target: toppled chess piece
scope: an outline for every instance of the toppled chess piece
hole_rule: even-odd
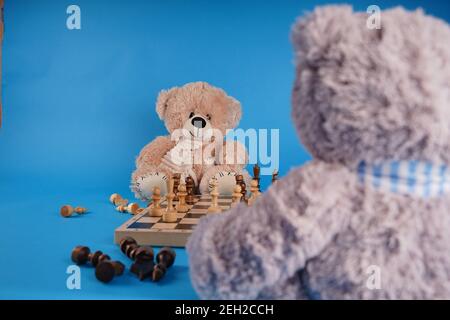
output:
[[[163,247],[158,253],[156,257],[156,261],[157,263],[154,267],[152,274],[152,281],[156,282],[160,280],[165,274],[168,268],[170,268],[174,263],[176,256],[176,254],[174,250],[169,247]]]
[[[128,200],[123,198],[120,194],[116,193],[115,193],[110,196],[110,202],[116,206],[116,207],[121,206],[125,206],[127,205],[129,201]]]
[[[139,204],[135,203],[131,203],[127,205],[120,205],[115,209],[118,211],[124,213],[130,213],[134,215],[143,212],[141,211],[145,209],[139,207]]]
[[[134,261],[129,270],[138,277],[141,281],[149,278],[155,282],[160,280],[165,274],[168,268],[170,268],[174,263],[176,255],[175,251],[169,247],[163,247],[156,256],[156,265],[154,261],[154,252],[151,246],[139,246],[136,241],[136,240],[131,237],[125,237],[120,242],[120,250],[128,257]]]
[[[153,249],[149,246],[139,246],[135,240],[131,237],[124,237],[120,242],[120,248],[123,253],[129,258],[135,262],[130,266],[130,271],[138,277],[141,281],[147,278],[151,278],[153,272],[154,266],[154,254]]]
[[[77,246],[72,250],[71,257],[72,261],[79,265],[83,265],[88,263],[96,268],[95,273],[97,279],[105,283],[109,282],[116,276],[122,275],[125,267],[121,262],[117,261],[111,261],[110,257],[101,251],[95,251],[93,254],[88,247],[84,246]]]
[[[61,216],[66,217],[70,217],[73,213],[77,213],[78,215],[85,214],[87,211],[87,209],[82,207],[76,207],[74,208],[70,205],[63,205],[65,206],[61,207],[60,212]]]

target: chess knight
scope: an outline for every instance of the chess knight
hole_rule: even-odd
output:
[[[132,175],[131,188],[139,199],[148,200],[154,187],[159,187],[162,195],[167,194],[167,182],[169,176],[176,173],[181,174],[182,178],[190,176],[194,179],[196,189],[201,193],[208,193],[210,188],[209,181],[213,178],[217,179],[219,193],[232,195],[235,184],[235,176],[239,174],[243,175],[246,182],[250,182],[250,177],[244,168],[247,162],[248,157],[245,147],[236,141],[224,141],[227,129],[235,129],[241,117],[241,106],[237,100],[227,95],[224,91],[205,82],[193,82],[183,86],[161,91],[156,101],[156,111],[160,119],[163,120],[170,135],[157,137],[142,149],[136,161],[136,169]]]

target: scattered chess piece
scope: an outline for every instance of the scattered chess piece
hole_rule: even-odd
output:
[[[61,207],[60,212],[61,216],[65,217],[69,217],[74,213],[80,214],[78,215],[85,214],[87,211],[87,209],[82,207],[77,207],[73,208],[72,206],[68,205],[63,205],[65,206]]]
[[[163,210],[160,205],[161,197],[161,192],[159,187],[155,187],[153,188],[152,199],[152,204],[150,210],[150,216],[157,217],[161,217],[163,214]]]
[[[186,198],[185,200],[187,205],[194,205],[195,203],[194,191],[195,185],[194,181],[192,177],[188,176],[185,181],[186,182],[187,194]]]
[[[173,187],[174,181],[172,176],[169,180],[169,189],[168,187],[169,192],[167,196],[166,195],[167,201],[167,207],[165,211],[163,212],[162,221],[168,223],[172,223],[177,221],[177,212],[173,206],[173,202],[175,195],[173,192]]]
[[[276,182],[278,179],[278,174],[279,174],[277,169],[275,169],[272,174],[272,184]]]
[[[135,262],[131,265],[130,269],[131,273],[135,274],[138,278],[138,279],[142,281],[148,278],[151,278],[152,276],[155,265],[153,261],[150,261],[146,262]]]
[[[100,281],[106,283],[110,282],[115,276],[119,276],[123,274],[125,267],[120,261],[112,261],[108,259],[101,262],[96,266],[95,273],[96,278]]]
[[[251,195],[248,200],[248,205],[252,205],[257,199],[260,195],[260,192],[258,188],[258,181],[255,179],[253,179],[250,184],[250,187]]]
[[[163,247],[158,253],[156,257],[156,261],[157,263],[154,267],[151,278],[152,278],[152,281],[156,282],[160,280],[165,274],[168,268],[170,268],[173,264],[175,260],[176,256],[176,255],[175,251],[169,247]]]
[[[122,275],[125,267],[121,262],[117,261],[111,261],[109,256],[99,251],[92,253],[88,247],[84,246],[77,246],[72,250],[71,257],[72,261],[79,265],[83,265],[89,262],[95,269],[95,274],[97,279],[105,283],[109,282],[116,276]]]
[[[124,237],[120,242],[120,250],[129,258],[134,261],[140,262],[149,261],[153,261],[154,255],[153,248],[149,246],[139,246],[135,240],[131,237]]]
[[[131,213],[131,214],[135,215],[141,212],[143,209],[139,207],[139,204],[135,203],[131,203],[126,206],[122,209],[125,209],[125,212]]]
[[[110,196],[110,202],[114,204],[116,207],[119,206],[126,206],[128,204],[128,200],[123,198],[120,194],[116,193],[115,193]]]
[[[177,212],[184,213],[188,212],[189,211],[189,207],[186,203],[186,199],[187,195],[188,195],[187,190],[185,183],[181,183],[178,187],[178,197],[179,201],[176,207]]]
[[[93,266],[96,267],[99,262],[106,259],[109,259],[109,256],[105,255],[102,251],[96,251],[92,253],[91,252],[89,248],[85,246],[77,246],[72,250],[71,257],[72,261],[76,263],[78,265],[83,265],[89,263]]]
[[[260,166],[259,168],[258,164],[254,164],[256,165],[253,168],[253,172],[254,176],[253,179],[257,181],[258,190],[260,191]]]
[[[211,193],[210,191],[211,199],[211,205],[208,209],[207,212],[210,213],[220,213],[222,210],[218,204],[218,199],[219,195],[218,188],[218,184],[217,179],[213,178],[210,183],[212,188]]]
[[[234,188],[232,196],[232,200],[231,207],[236,206],[240,202],[242,195],[241,190],[241,186],[237,184],[236,185]]]

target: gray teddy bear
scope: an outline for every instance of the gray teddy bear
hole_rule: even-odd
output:
[[[295,48],[296,74],[292,100],[292,116],[302,142],[313,156],[313,161],[296,169],[270,187],[251,208],[242,203],[226,213],[202,219],[187,244],[192,282],[200,297],[211,299],[450,299],[450,105],[450,28],[445,22],[426,15],[420,10],[412,12],[397,8],[381,12],[381,29],[369,29],[366,24],[369,14],[353,12],[350,6],[326,6],[315,10],[295,23],[291,37]]]

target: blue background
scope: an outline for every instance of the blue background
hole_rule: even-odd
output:
[[[203,80],[222,88],[241,102],[244,110],[240,128],[280,128],[280,174],[285,175],[289,169],[308,160],[309,156],[299,143],[290,118],[290,97],[294,74],[293,55],[289,39],[290,26],[298,15],[327,1],[129,1],[76,0],[82,12],[82,29],[70,31],[66,27],[68,1],[39,1],[7,0],[5,10],[5,34],[3,50],[3,86],[4,122],[0,134],[0,298],[87,298],[144,298],[149,299],[178,298],[195,299],[196,295],[190,284],[185,250],[177,249],[177,262],[161,283],[140,282],[128,273],[107,285],[96,282],[92,268],[82,268],[82,290],[66,289],[66,269],[71,263],[69,257],[72,247],[81,244],[105,251],[115,259],[126,260],[113,243],[113,230],[127,220],[130,216],[116,212],[108,200],[110,194],[116,191],[132,200],[128,185],[135,158],[141,148],[156,136],[166,134],[166,130],[154,111],[155,98],[160,90],[193,81]],[[421,6],[429,13],[450,21],[450,5],[445,1],[375,1],[383,9],[400,4],[412,9]],[[89,207],[91,214],[67,219],[59,217],[59,207],[66,203]],[[374,1],[358,1],[355,9],[364,10]],[[262,185],[267,186],[270,177],[266,177]]]

